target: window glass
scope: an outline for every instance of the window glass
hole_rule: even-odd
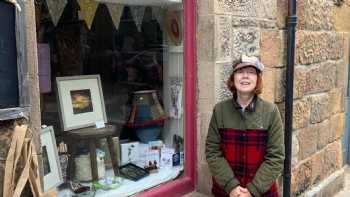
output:
[[[81,192],[98,196],[128,196],[151,188],[179,177],[183,174],[184,156],[183,100],[184,96],[183,66],[183,9],[181,0],[131,0],[66,1],[36,1],[37,37],[38,42],[42,124],[53,126],[58,148],[58,158],[64,182],[59,187],[59,196],[75,195]]]

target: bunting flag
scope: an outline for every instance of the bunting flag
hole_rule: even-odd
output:
[[[86,23],[89,29],[90,29],[98,6],[98,3],[94,0],[78,0],[78,1],[80,8],[80,17],[85,20]]]
[[[107,7],[109,11],[110,15],[117,30],[118,30],[120,22],[120,19],[122,15],[124,7],[124,5],[120,4],[106,3],[105,4]]]
[[[130,10],[133,18],[137,27],[138,31],[141,32],[141,27],[144,14],[145,10],[145,6],[130,6]]]
[[[48,9],[51,16],[52,21],[56,27],[62,14],[67,3],[67,0],[46,0]]]
[[[157,7],[153,6],[155,7],[152,7],[152,19],[153,19],[157,20],[162,31],[164,31],[163,26],[164,28],[164,12],[163,8],[158,6]]]

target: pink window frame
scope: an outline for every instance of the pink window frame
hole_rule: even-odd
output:
[[[194,191],[196,182],[197,173],[196,169],[197,163],[197,148],[196,113],[197,115],[196,106],[196,85],[197,73],[195,36],[196,34],[196,0],[183,0],[184,6],[184,66],[184,83],[185,99],[184,110],[185,114],[184,127],[184,138],[185,142],[184,144],[185,156],[184,175],[176,180],[165,183],[153,189],[148,190],[137,195],[139,197],[175,197],[182,196],[187,193]]]

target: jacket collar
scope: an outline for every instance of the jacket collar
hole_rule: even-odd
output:
[[[247,107],[244,109],[251,112],[254,112],[256,107],[257,95],[254,95],[254,97]],[[243,109],[242,108],[238,102],[237,101],[237,96],[235,93],[233,96],[233,104],[235,108],[235,109],[239,110]]]

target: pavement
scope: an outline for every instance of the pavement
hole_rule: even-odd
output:
[[[346,168],[345,169],[345,179],[344,186],[343,190],[342,190],[333,196],[334,197],[350,197],[350,166]],[[193,192],[183,196],[186,197],[208,197],[208,196],[197,192]]]
[[[345,167],[345,176],[344,189],[339,192],[335,195],[333,196],[336,197],[349,197],[350,195],[350,169],[349,165],[346,169]]]

